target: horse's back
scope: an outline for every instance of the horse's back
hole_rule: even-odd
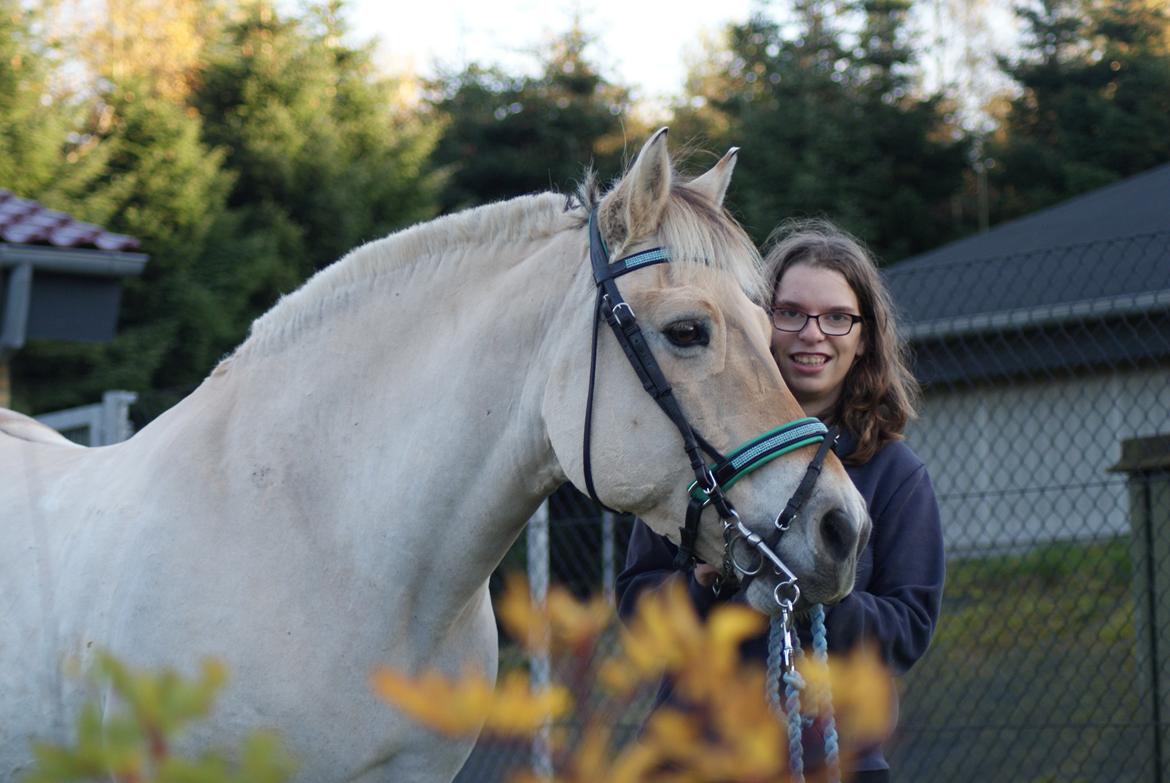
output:
[[[76,538],[81,501],[73,492],[101,449],[80,448],[30,417],[0,408],[0,636],[0,727],[0,781],[14,780],[23,766],[30,763],[29,739],[62,739],[77,684],[64,678],[62,664],[77,651],[65,649],[62,639],[71,620],[63,605],[68,602],[61,587],[72,578],[68,543]]]
[[[72,442],[50,427],[28,416],[9,409],[0,408],[0,438],[13,439],[34,443],[81,448],[76,444]]]

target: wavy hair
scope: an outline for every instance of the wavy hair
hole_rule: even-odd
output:
[[[827,417],[830,423],[843,426],[857,437],[857,447],[844,461],[855,464],[867,462],[886,443],[901,439],[906,424],[915,417],[920,387],[910,369],[908,345],[899,337],[893,301],[873,259],[862,243],[827,220],[786,220],[768,238],[764,263],[765,273],[773,291],[787,270],[799,264],[836,271],[844,277],[859,300],[865,350],[846,375],[841,396]]]

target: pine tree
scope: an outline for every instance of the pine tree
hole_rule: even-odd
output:
[[[0,0],[0,186],[22,197],[36,199],[56,209],[69,210],[73,205],[71,195],[85,191],[98,167],[69,141],[70,134],[80,126],[85,112],[76,98],[54,82],[53,77],[64,55],[46,29],[47,22],[36,5],[31,6],[18,0]]]
[[[1042,0],[1038,6],[1019,11],[1028,31],[1027,50],[1022,58],[1001,63],[1004,70],[1022,86],[1022,95],[1012,102],[1005,121],[989,150],[995,163],[992,175],[996,221],[1024,214],[1170,160],[1170,23],[1165,6],[1144,0],[1106,0],[1085,10],[1073,0]]]
[[[396,83],[373,72],[369,47],[349,47],[338,2],[311,6],[299,16],[282,17],[262,1],[228,17],[215,0],[109,0],[111,14],[127,24],[100,26],[84,41],[94,53],[89,118],[76,137],[75,149],[99,166],[100,176],[76,196],[74,215],[139,238],[150,260],[141,279],[127,280],[118,338],[109,346],[37,345],[18,356],[19,384],[38,410],[92,401],[106,388],[164,391],[156,410],[166,407],[206,376],[219,358],[242,340],[251,321],[320,266],[330,263],[356,245],[434,214],[433,186],[423,168],[435,134],[403,110]]]
[[[591,162],[604,179],[621,173],[626,137],[639,137],[643,130],[629,119],[629,89],[609,82],[588,56],[592,41],[576,22],[567,33],[553,41],[539,77],[520,77],[473,64],[434,85],[433,109],[446,127],[432,157],[432,166],[447,177],[440,201],[444,212],[523,194],[554,189],[569,192],[583,176],[583,165]]]
[[[687,83],[697,93],[679,113],[689,127],[714,129],[717,149],[732,144],[742,147],[740,171],[733,182],[729,202],[759,242],[786,217],[827,216],[858,235],[888,261],[922,250],[953,236],[956,230],[947,209],[950,196],[959,189],[965,164],[963,144],[947,133],[938,99],[916,97],[912,90],[910,52],[902,36],[908,4],[900,0],[870,0],[843,10],[827,0],[805,0],[796,6],[796,18],[787,27],[761,14],[729,29],[727,50]],[[850,33],[845,22],[852,22],[857,30]]]
[[[213,52],[192,101],[206,121],[206,139],[228,150],[226,166],[237,175],[230,202],[247,244],[266,258],[252,263],[250,301],[266,306],[317,268],[328,265],[354,246],[433,215],[433,181],[422,169],[434,141],[434,132],[412,116],[397,96],[400,84],[375,72],[370,45],[354,48],[344,43],[346,32],[339,2],[311,6],[303,17],[282,16],[269,2],[258,2],[228,30]]]
[[[199,276],[198,264],[205,239],[224,209],[230,179],[221,169],[222,156],[202,143],[200,118],[180,102],[176,86],[189,76],[180,69],[155,67],[165,58],[166,39],[154,39],[155,47],[144,47],[133,41],[142,30],[112,26],[94,29],[91,37],[80,39],[80,51],[105,51],[109,57],[94,57],[88,112],[64,158],[89,175],[81,182],[55,182],[44,203],[66,209],[77,217],[138,238],[150,259],[142,277],[125,280],[118,337],[109,345],[33,343],[19,354],[13,366],[20,398],[39,410],[94,401],[109,388],[142,390],[154,386],[193,383],[215,358],[214,336],[220,321],[212,294]],[[149,27],[149,8],[136,16],[128,1],[111,2],[110,12]],[[186,31],[170,28],[174,41],[190,41]]]

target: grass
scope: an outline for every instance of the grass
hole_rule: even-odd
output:
[[[929,655],[905,679],[900,733],[891,756],[900,779],[911,781],[1112,781],[1153,779],[1148,685],[1137,675],[1135,617],[1128,537],[1102,541],[1051,544],[1020,554],[950,562],[942,618]]]

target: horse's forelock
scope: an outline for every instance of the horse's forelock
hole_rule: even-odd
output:
[[[721,207],[716,207],[703,195],[691,189],[684,183],[676,183],[673,187],[660,234],[676,262],[702,264],[733,274],[746,294],[755,302],[762,304],[768,300],[767,284],[762,272],[762,260],[756,247],[740,224]]]
[[[674,172],[669,202],[660,232],[663,244],[670,248],[673,257],[680,263],[695,263],[714,267],[734,274],[741,287],[753,301],[762,304],[770,301],[770,292],[762,271],[762,260],[756,247],[742,227],[724,208],[712,204],[706,196],[693,189]],[[566,211],[579,207],[582,224],[587,222],[589,213],[617,188],[617,183],[609,192],[603,192],[598,183],[596,173],[591,167],[585,169],[582,180],[566,205]]]

